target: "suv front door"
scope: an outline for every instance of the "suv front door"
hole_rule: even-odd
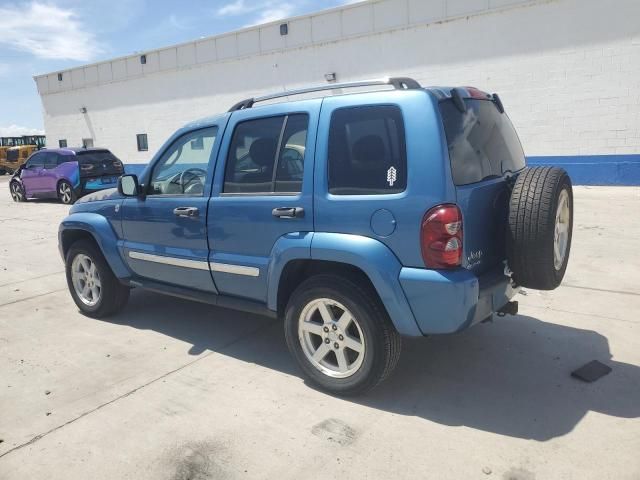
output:
[[[122,206],[123,252],[130,268],[137,276],[155,281],[216,293],[208,263],[209,250],[206,229],[207,209],[218,146],[216,139],[219,131],[217,125],[178,135],[153,162],[150,173],[144,180],[144,196],[125,199]]]
[[[208,211],[208,229],[211,252],[210,265],[215,282],[220,293],[266,302],[269,261],[274,255],[274,246],[279,239],[289,239],[301,245],[310,240],[313,229],[313,165],[317,125],[321,99],[293,103],[274,105],[234,112],[229,122],[224,140],[221,145],[219,165],[216,169],[213,192]]]

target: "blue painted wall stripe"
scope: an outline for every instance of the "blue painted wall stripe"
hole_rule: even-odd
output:
[[[531,166],[559,166],[568,171],[574,185],[597,185],[640,186],[640,154],[636,155],[601,155],[579,156],[537,156],[527,157],[527,164]]]

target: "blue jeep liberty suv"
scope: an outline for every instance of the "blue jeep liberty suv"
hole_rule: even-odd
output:
[[[94,193],[77,201],[59,227],[59,248],[65,262],[69,290],[80,311],[91,317],[114,315],[126,305],[131,288],[141,288],[221,306],[283,318],[287,345],[303,373],[313,384],[334,394],[351,395],[368,391],[391,373],[399,358],[402,337],[455,333],[498,314],[517,314],[517,302],[511,301],[520,286],[549,290],[558,287],[567,267],[572,233],[573,201],[571,181],[563,169],[547,167],[526,168],[522,146],[498,96],[472,88],[424,88],[408,77],[328,85],[244,100],[223,114],[191,123],[176,132],[159,150],[140,176],[122,175],[116,189]],[[307,98],[290,101],[297,94]]]

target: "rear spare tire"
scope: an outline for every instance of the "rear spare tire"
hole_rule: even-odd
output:
[[[554,167],[531,167],[523,170],[519,175],[513,189],[510,200],[507,239],[507,254],[509,266],[513,273],[513,279],[520,286],[541,290],[553,290],[561,283],[567,267],[572,237],[573,215],[573,198],[571,181],[565,169]]]

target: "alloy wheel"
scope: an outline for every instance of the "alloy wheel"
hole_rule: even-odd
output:
[[[73,260],[71,270],[72,281],[75,292],[80,300],[88,306],[94,306],[100,301],[102,287],[100,277],[94,261],[88,256],[84,254],[77,254]]]
[[[70,203],[72,198],[72,192],[71,187],[68,183],[62,182],[59,187],[59,195],[62,202],[66,204]]]
[[[568,244],[570,219],[569,196],[566,189],[560,193],[556,214],[554,234],[554,266],[556,270],[560,270],[564,263]]]
[[[22,201],[23,197],[22,189],[19,183],[15,182],[13,182],[10,189],[11,195],[14,201],[18,202]]]
[[[335,378],[347,378],[356,373],[363,363],[365,352],[365,341],[363,332],[357,320],[345,306],[334,300],[326,298],[320,298],[309,302],[301,312],[298,323],[298,337],[304,354],[309,362],[317,369],[326,375]]]

